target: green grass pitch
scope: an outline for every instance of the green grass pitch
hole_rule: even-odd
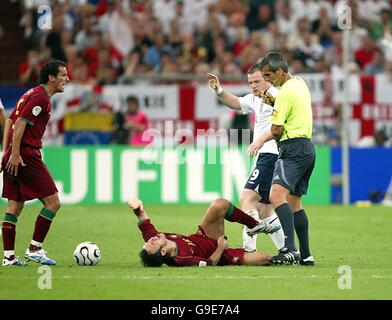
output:
[[[31,262],[26,268],[10,268],[0,267],[0,299],[112,299],[151,300],[182,299],[188,300],[201,299],[257,300],[274,299],[392,299],[391,236],[391,208],[377,207],[363,208],[331,206],[306,206],[310,224],[311,249],[317,263],[314,267],[293,266],[259,267],[237,266],[200,268],[196,267],[178,268],[143,268],[139,262],[138,253],[144,243],[136,224],[136,219],[126,206],[102,206],[64,206],[55,219],[45,244],[49,256],[57,260],[57,265],[51,268],[52,278],[51,289],[39,289],[38,283],[42,274],[38,272],[39,265]],[[177,206],[161,206],[145,205],[147,211],[158,230],[189,234],[194,232],[207,205]],[[16,253],[22,257],[33,231],[34,222],[40,207],[33,205],[26,207],[18,222],[17,230]],[[95,242],[100,246],[102,257],[100,263],[93,267],[77,266],[73,261],[73,251],[77,244],[86,240]],[[231,247],[240,247],[242,240],[242,228],[239,224],[226,222],[226,232]],[[258,249],[273,253],[277,253],[270,237],[263,234],[258,237]],[[351,290],[348,285],[347,274],[338,273],[339,266],[349,266],[351,273]],[[346,289],[339,288],[339,284],[346,284]]]

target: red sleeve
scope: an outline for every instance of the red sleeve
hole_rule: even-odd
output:
[[[173,258],[177,266],[201,266],[212,265],[212,261],[213,260],[204,258],[197,256],[177,256]]]
[[[35,95],[26,101],[26,103],[22,106],[21,107],[20,113],[17,117],[27,120],[30,125],[34,125],[39,115],[44,113],[47,112],[48,104],[48,100],[43,97],[45,96],[41,95]]]
[[[149,219],[145,220],[141,223],[137,225],[142,233],[142,234],[144,241],[147,242],[151,237],[155,236],[159,233],[155,228]]]

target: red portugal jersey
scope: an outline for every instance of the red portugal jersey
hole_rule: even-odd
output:
[[[178,252],[174,259],[176,265],[179,266],[212,265],[212,261],[208,258],[213,254],[217,247],[217,241],[206,236],[200,227],[197,233],[187,236],[171,233],[164,233],[167,239],[177,243]],[[146,242],[152,237],[157,235],[159,233],[148,219],[138,225]]]
[[[20,98],[10,116],[10,118],[13,122],[10,138],[10,142],[12,143],[14,128],[16,120],[20,118],[27,122],[26,128],[21,141],[21,148],[28,146],[36,148],[42,148],[42,138],[51,114],[51,103],[48,95],[43,86],[40,85],[29,90]]]

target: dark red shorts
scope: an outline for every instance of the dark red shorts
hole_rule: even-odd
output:
[[[218,265],[222,266],[229,265],[241,265],[243,264],[244,254],[245,250],[242,248],[227,248],[229,249],[225,249],[220,260],[219,259]],[[217,241],[208,237],[205,233],[203,229],[199,226],[196,234],[192,235],[193,236],[201,238],[204,240],[203,242],[205,246],[209,245],[211,250],[211,255],[215,250],[217,246]]]
[[[25,201],[35,199],[41,199],[56,193],[57,191],[54,181],[47,167],[44,163],[39,149],[31,148],[21,148],[20,151],[21,156],[26,166],[19,166],[17,176],[11,176],[7,173],[5,168],[11,153],[11,149],[9,148],[3,157],[2,167],[3,169],[3,188],[2,197],[10,200],[21,201]]]

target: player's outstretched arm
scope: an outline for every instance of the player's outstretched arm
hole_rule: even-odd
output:
[[[149,218],[146,211],[145,210],[142,201],[139,199],[135,198],[130,200],[127,202],[129,208],[133,210],[133,212],[138,219],[140,221],[144,220],[149,219]]]
[[[218,78],[215,74],[209,73],[207,73],[207,77],[209,81],[210,86],[214,91],[219,101],[221,102],[228,107],[232,109],[239,110],[241,110],[240,102],[238,97],[230,93],[223,90],[220,84],[220,82]]]
[[[268,130],[249,145],[247,152],[247,153],[249,157],[256,156],[258,152],[258,151],[266,142],[271,140],[274,138],[270,130]]]
[[[268,141],[274,139],[278,142],[283,132],[283,126],[275,125],[271,125],[271,130],[267,131],[253,142],[252,143],[248,148],[247,152],[248,156],[255,156],[260,148]]]

